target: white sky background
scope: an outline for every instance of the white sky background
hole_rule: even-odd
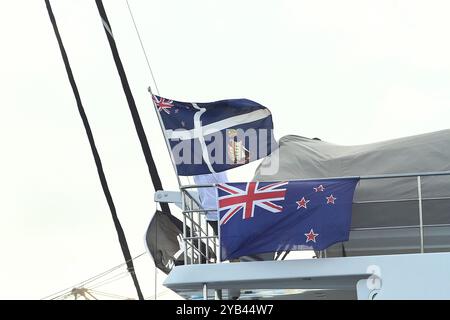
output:
[[[450,28],[450,3],[446,1],[292,1],[130,0],[162,96],[183,101],[203,102],[229,98],[249,98],[269,107],[273,114],[277,138],[287,134],[295,134],[347,145],[366,143],[449,128],[450,114],[450,46],[448,40]],[[103,195],[89,146],[43,1],[25,0],[11,2],[2,0],[0,4],[0,254],[0,299],[37,299],[86,279],[122,262],[123,258],[109,211]],[[53,0],[52,5],[104,166],[117,209],[134,256],[144,251],[143,236],[155,208],[152,185],[100,19],[94,1]],[[174,190],[176,183],[147,89],[151,79],[124,1],[104,0],[105,5],[142,120],[165,187]],[[146,298],[153,295],[153,262],[146,255],[136,262],[137,273]],[[133,297],[135,292],[130,280],[124,279],[100,290]],[[230,173],[234,180],[251,179],[254,166],[247,166]]]

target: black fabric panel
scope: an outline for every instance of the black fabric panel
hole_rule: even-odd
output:
[[[183,222],[174,216],[162,212],[157,210],[152,219],[147,230],[145,239],[148,250],[152,256],[157,268],[167,274],[171,271],[174,266],[188,264],[192,263],[189,257],[187,262],[184,261],[184,252],[176,256],[177,253],[179,253],[181,248],[179,244],[183,235]],[[202,264],[206,263],[206,250],[209,250],[209,257],[214,260],[216,257],[213,250],[209,245],[207,249],[205,242],[201,240],[200,249],[203,255],[200,260]],[[189,237],[191,234],[191,229],[186,225],[186,232]],[[194,242],[194,246],[198,248],[197,242]],[[215,224],[217,227],[217,222]]]

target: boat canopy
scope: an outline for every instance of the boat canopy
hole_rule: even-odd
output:
[[[426,252],[443,251],[450,251],[450,175],[428,175],[424,173],[444,173],[450,170],[450,130],[441,131],[364,145],[350,146],[342,146],[320,140],[291,135],[282,137],[279,142],[279,149],[263,161],[256,171],[254,180],[263,181],[270,181],[358,176],[362,178],[356,189],[352,213],[352,225],[349,242],[335,245],[327,249],[327,256],[388,254],[420,252],[420,197],[422,202],[422,220],[424,239],[424,248]],[[268,173],[270,166],[278,169]],[[371,180],[371,176],[386,177]],[[420,196],[418,190],[419,183],[421,188]],[[394,174],[397,178],[388,178]],[[397,176],[412,174],[406,177]],[[422,175],[418,181],[417,175]]]

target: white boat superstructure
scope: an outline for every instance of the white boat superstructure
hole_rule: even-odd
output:
[[[419,223],[415,225],[373,227],[351,231],[349,243],[354,245],[346,247],[351,256],[329,257],[328,250],[316,253],[316,258],[305,259],[240,262],[221,262],[216,259],[219,255],[220,234],[215,236],[203,217],[206,213],[217,208],[202,208],[195,189],[215,187],[212,185],[193,185],[182,187],[179,192],[156,192],[155,201],[176,203],[182,208],[183,218],[183,252],[186,264],[174,267],[163,285],[189,299],[227,298],[229,290],[240,290],[240,299],[446,299],[450,299],[450,226],[444,223],[424,224],[424,201],[429,201],[434,199],[422,197],[422,181],[423,177],[440,176],[450,178],[450,172],[427,172],[406,174],[367,176],[359,179],[391,179],[395,184],[395,179],[413,178],[417,183],[417,208],[411,215],[417,215]],[[378,199],[377,203],[383,203],[383,199]],[[438,198],[433,200],[439,201],[447,200]],[[378,247],[382,249],[371,250]]]

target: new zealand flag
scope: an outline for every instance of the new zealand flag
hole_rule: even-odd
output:
[[[311,248],[315,250],[323,250],[335,243],[348,240],[351,221],[351,214],[354,191],[359,179],[347,179],[271,182],[227,183],[218,185],[218,204],[220,219],[221,259],[226,260],[248,255],[269,252],[296,250],[304,248]]]
[[[271,113],[267,108],[251,100],[243,99],[224,100],[208,103],[188,103],[171,100],[157,96],[153,96],[153,100],[159,111],[164,127],[165,135],[168,140],[177,169],[178,175],[183,176],[206,174],[228,170],[243,165],[271,154],[278,146],[273,136],[273,126]]]

